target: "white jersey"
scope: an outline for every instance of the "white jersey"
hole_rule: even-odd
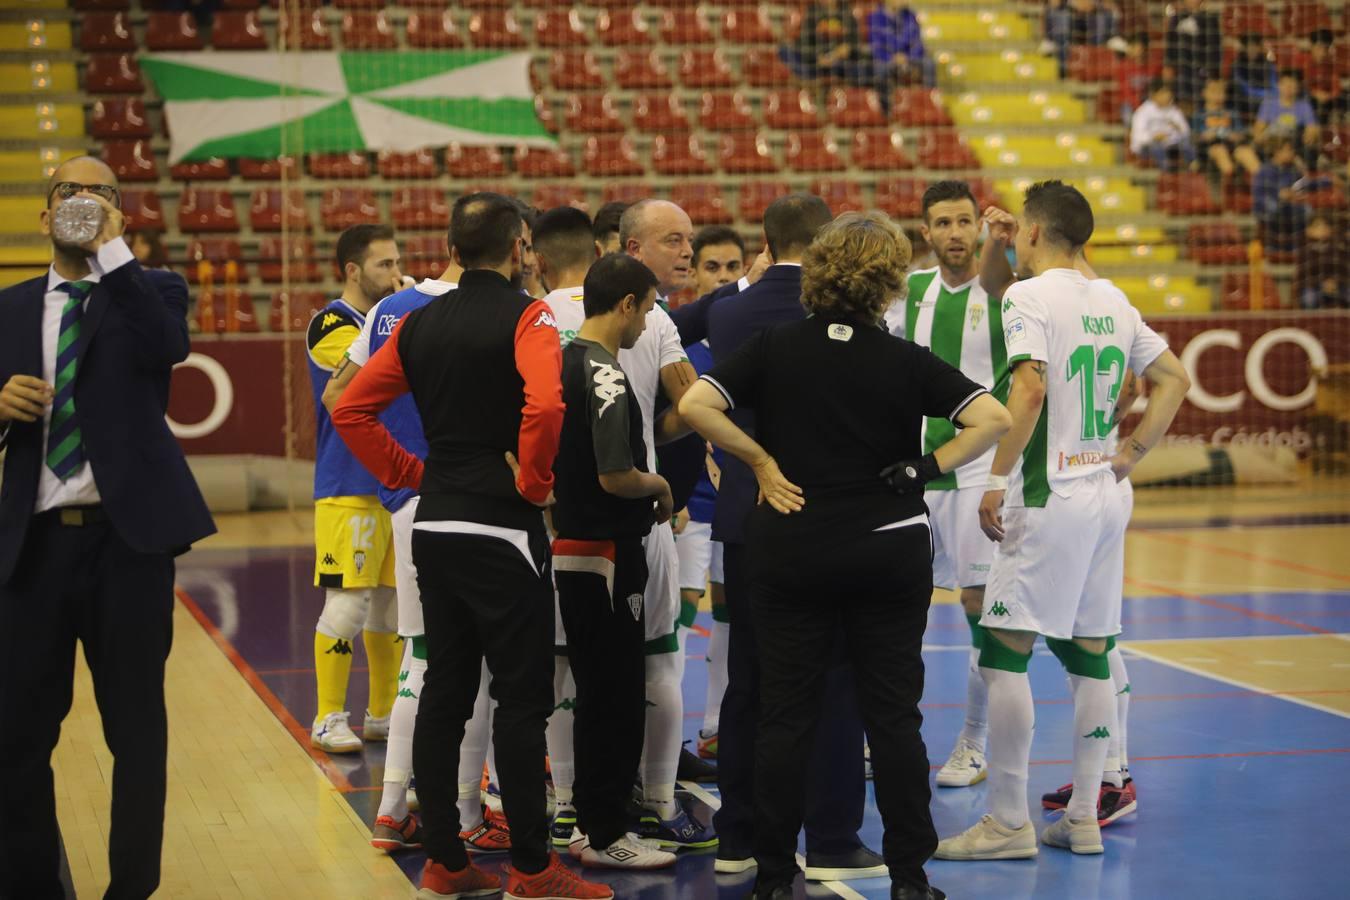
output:
[[[949,286],[943,280],[938,267],[914,272],[908,276],[908,291],[904,304],[895,304],[887,314],[887,327],[891,333],[928,348],[936,355],[988,390],[1001,402],[1006,401],[1008,368],[1000,310],[997,304],[991,306],[986,292],[975,278],[959,286]],[[984,488],[995,454],[992,447],[985,454],[925,485],[927,490],[946,490],[971,487]],[[924,418],[922,429],[923,453],[929,453],[951,440],[956,435],[956,426],[947,419]]]
[[[1118,289],[1102,280],[1092,282],[1074,269],[1051,269],[1042,275],[1013,284],[1006,292],[1001,308],[1010,368],[1025,359],[1046,362],[1046,394],[1041,415],[1026,450],[1011,474],[1007,505],[1044,508],[1051,492],[1068,498],[1080,480],[1109,470],[1108,440],[1113,429],[1113,412],[1127,367],[1142,373],[1168,346],[1146,323]]]
[[[359,334],[346,351],[346,358],[356,365],[363,367],[369,362],[371,338],[374,328],[383,327],[391,329],[396,323],[385,322],[378,312],[384,300],[380,300],[368,313]],[[440,296],[458,288],[457,283],[430,279],[425,279],[415,286],[416,290],[430,296]]]
[[[654,413],[657,394],[660,390],[660,372],[665,366],[688,359],[679,338],[678,330],[668,314],[658,305],[647,314],[646,328],[633,348],[620,350],[618,359],[638,400],[642,414],[649,472],[657,471],[654,429]],[[552,291],[544,299],[554,314],[560,338],[564,347],[577,335],[585,318],[582,287],[571,287]]]

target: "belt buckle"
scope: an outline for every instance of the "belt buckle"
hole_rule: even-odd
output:
[[[71,527],[82,527],[85,523],[84,510],[76,508],[63,508],[59,511],[61,525]]]

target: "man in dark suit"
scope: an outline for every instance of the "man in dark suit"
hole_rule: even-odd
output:
[[[165,418],[172,367],[189,354],[186,284],[176,273],[141,269],[124,240],[116,176],[98,159],[80,157],[60,165],[49,183],[47,208],[41,214],[41,234],[51,236],[55,211],[73,197],[93,198],[103,210],[101,231],[84,244],[54,242],[50,272],[0,293],[0,444],[8,445],[0,497],[0,726],[0,818],[7,824],[0,850],[0,897],[27,900],[65,896],[59,878],[60,841],[50,759],[72,699],[74,649],[78,637],[90,669],[107,742],[115,760],[109,848],[111,883],[104,898],[148,898],[159,883],[166,781],[167,725],[162,681],[172,633],[174,555],[214,531],[213,522]]]
[[[715,868],[722,873],[744,872],[754,866],[751,848],[753,824],[753,777],[759,690],[758,652],[751,620],[744,524],[757,499],[757,482],[751,470],[730,455],[725,459],[714,514],[712,538],[723,542],[725,587],[729,619],[728,685],[721,710],[718,768],[722,805],[713,822],[721,839]],[[820,881],[883,876],[888,872],[880,856],[864,847],[858,837],[864,809],[863,731],[855,694],[845,666],[833,667],[827,685],[825,707],[817,738],[805,812],[807,879]],[[746,340],[768,326],[802,319],[800,258],[818,229],[833,219],[826,203],[812,194],[793,194],[774,201],[765,211],[764,227],[769,265],[756,282],[742,290],[730,284],[672,313],[685,345],[707,338],[716,364],[735,352]],[[733,410],[731,416],[748,433],[753,433],[753,415],[745,410]],[[833,654],[838,648],[825,645],[820,652]]]

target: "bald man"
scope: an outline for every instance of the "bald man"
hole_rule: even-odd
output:
[[[9,825],[0,847],[0,898],[61,898],[60,843],[50,758],[71,703],[75,645],[80,640],[93,680],[105,737],[114,759],[109,857],[111,881],[104,898],[147,898],[159,884],[166,781],[167,726],[162,677],[171,641],[175,556],[216,529],[165,418],[171,371],[189,352],[186,284],[176,273],[142,269],[123,238],[125,224],[116,177],[102,161],[82,156],[63,163],[52,176],[38,226],[52,244],[53,263],[45,274],[0,292],[0,445],[7,444],[0,508],[0,722],[0,815]],[[100,207],[102,223],[94,238],[77,245],[60,240],[52,227],[61,207],[79,197]]]

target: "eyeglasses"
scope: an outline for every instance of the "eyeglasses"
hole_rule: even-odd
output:
[[[113,204],[118,205],[119,192],[117,188],[111,185],[103,184],[83,184],[75,182],[58,182],[52,189],[48,197],[49,204],[53,196],[58,196],[63,200],[68,199],[80,192],[87,192],[102,198]]]

